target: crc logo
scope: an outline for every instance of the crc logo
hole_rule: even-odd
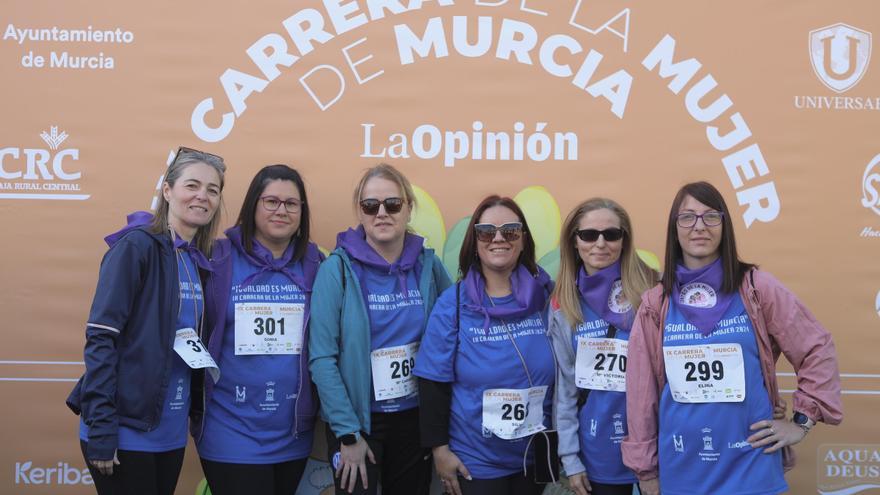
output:
[[[862,206],[870,209],[875,213],[880,215],[880,154],[877,154],[867,166],[863,175],[862,186],[862,190],[863,196],[861,202]]]
[[[811,63],[816,74],[825,86],[838,93],[843,93],[856,85],[866,72],[870,60],[871,50],[871,33],[842,23],[832,25],[811,31],[809,37],[809,50]]]
[[[0,149],[0,199],[87,200],[91,195],[79,194],[82,186],[77,182],[82,178],[82,174],[73,163],[79,160],[80,150],[75,148],[61,148],[62,144],[69,138],[68,132],[60,131],[58,126],[51,126],[48,131],[41,132],[40,137],[48,148],[30,148],[8,147]]]

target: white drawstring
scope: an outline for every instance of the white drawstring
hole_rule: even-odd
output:
[[[523,457],[523,471],[524,477],[527,476],[527,458],[530,446],[535,437],[539,434],[543,435],[547,444],[547,457],[546,461],[551,477],[552,483],[556,483],[558,481],[553,470],[551,459],[551,452],[550,454],[551,443],[546,430],[539,431],[530,437],[525,449]],[[539,461],[536,457],[535,462],[536,467]]]

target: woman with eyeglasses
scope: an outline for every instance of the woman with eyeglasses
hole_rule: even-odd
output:
[[[551,426],[551,403],[556,365],[547,332],[547,309],[552,286],[551,278],[535,262],[535,247],[524,214],[512,199],[490,195],[478,205],[471,218],[459,256],[461,281],[441,295],[431,315],[414,372],[420,379],[423,444],[432,448],[436,470],[446,493],[458,495],[538,495],[545,489],[538,481],[538,471],[547,471],[548,440],[541,432]],[[542,455],[535,453],[537,443],[544,446]]]
[[[788,488],[782,472],[794,464],[790,447],[801,441],[818,421],[837,425],[842,419],[839,375],[834,345],[829,334],[795,295],[768,273],[739,259],[730,213],[719,190],[704,181],[684,185],[675,196],[668,218],[665,266],[661,284],[644,294],[631,332],[626,379],[629,435],[622,447],[624,461],[638,476],[643,493],[650,495],[705,493],[755,495],[784,493]],[[794,417],[790,419],[773,419],[773,406],[780,401],[775,362],[782,352],[796,371],[797,387],[793,395]]]
[[[79,434],[83,453],[98,494],[173,494],[183,461],[191,401],[191,380],[202,376],[191,371],[215,364],[205,353],[199,337],[204,327],[204,306],[199,270],[210,268],[207,259],[218,223],[225,168],[222,157],[182,147],[165,174],[155,215],[142,211],[128,216],[128,226],[104,239],[110,246],[101,263],[97,284],[87,324],[84,357],[86,371],[68,398],[67,405],[81,417]]]
[[[217,382],[205,381],[203,408],[199,403],[193,424],[193,434],[207,481],[213,495],[278,495],[294,493],[304,472],[312,444],[314,419],[317,407],[308,368],[307,334],[312,286],[322,257],[316,245],[309,240],[310,218],[305,186],[299,173],[285,164],[266,166],[255,175],[245,195],[237,221],[213,247],[212,270],[206,281],[207,326],[203,339],[223,372]]]
[[[432,249],[425,247],[423,238],[407,231],[415,201],[412,185],[398,170],[386,163],[368,169],[355,188],[353,201],[359,225],[338,235],[336,248],[319,269],[314,287],[309,340],[311,373],[320,397],[322,418],[327,422],[328,450],[335,473],[336,493],[375,494],[380,483],[384,495],[428,495],[431,471],[427,453],[419,443],[418,388],[412,369],[428,316],[438,295],[451,283],[443,265]]]
[[[559,435],[559,455],[572,490],[579,495],[632,495],[636,477],[624,464],[619,446],[626,433],[626,392],[627,348],[630,330],[643,293],[657,283],[658,274],[640,259],[635,250],[633,228],[628,213],[617,203],[607,198],[592,198],[581,203],[570,212],[563,224],[560,249],[560,268],[554,293],[549,329],[558,361],[557,392],[554,398],[555,419]]]

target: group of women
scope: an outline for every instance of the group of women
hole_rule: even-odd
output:
[[[80,445],[99,494],[173,494],[190,428],[212,494],[293,494],[312,448],[316,415],[324,421],[337,493],[382,494],[428,495],[433,474],[447,494],[538,494],[563,471],[577,495],[630,494],[637,487],[645,494],[776,494],[788,490],[782,471],[794,461],[789,452],[818,421],[836,425],[841,419],[839,374],[832,339],[797,298],[770,275],[739,259],[730,215],[720,193],[706,182],[688,184],[677,193],[669,213],[664,274],[655,273],[636,254],[632,221],[619,203],[599,197],[582,202],[566,217],[560,237],[560,268],[555,285],[535,260],[535,243],[522,210],[509,197],[488,196],[474,209],[463,241],[455,284],[424,239],[407,229],[415,203],[411,184],[397,169],[383,163],[366,171],[352,197],[358,225],[338,234],[336,248],[325,258],[310,239],[309,205],[302,177],[288,165],[271,165],[260,170],[250,184],[235,225],[215,241],[226,166],[220,157],[182,147],[166,173],[156,214],[133,213],[126,228],[109,236],[86,329],[85,372],[67,402],[80,417]],[[788,419],[776,384],[775,362],[782,352],[798,374],[792,418]]]

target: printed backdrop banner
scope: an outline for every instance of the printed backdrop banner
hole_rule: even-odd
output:
[[[876,424],[880,385],[876,354],[880,346],[880,143],[880,60],[873,61],[874,33],[880,33],[880,7],[872,0],[841,2],[650,2],[574,0],[329,0],[240,2],[5,1],[0,19],[2,77],[0,152],[0,218],[3,226],[0,385],[4,447],[0,455],[0,493],[89,493],[92,487],[77,445],[77,418],[62,405],[81,371],[84,327],[107,234],[122,226],[126,213],[153,208],[166,163],[180,144],[224,155],[228,168],[223,225],[234,220],[250,178],[263,165],[286,162],[306,177],[316,243],[330,250],[337,232],[354,223],[350,194],[362,170],[381,161],[396,165],[417,185],[418,206],[412,223],[454,272],[466,218],[485,194],[513,196],[528,214],[542,265],[552,272],[558,264],[559,227],[565,214],[581,200],[600,194],[620,201],[635,219],[636,243],[646,259],[662,258],[666,214],[675,191],[687,181],[708,179],[722,191],[730,205],[743,257],[774,273],[804,301],[833,334],[840,358],[846,419],[840,427],[819,426],[797,449],[800,463],[787,477],[793,493],[880,493],[880,434]],[[202,477],[191,445],[177,492],[193,494]],[[787,398],[797,383],[786,363],[779,370]],[[308,479],[312,493],[325,482],[326,468]]]

